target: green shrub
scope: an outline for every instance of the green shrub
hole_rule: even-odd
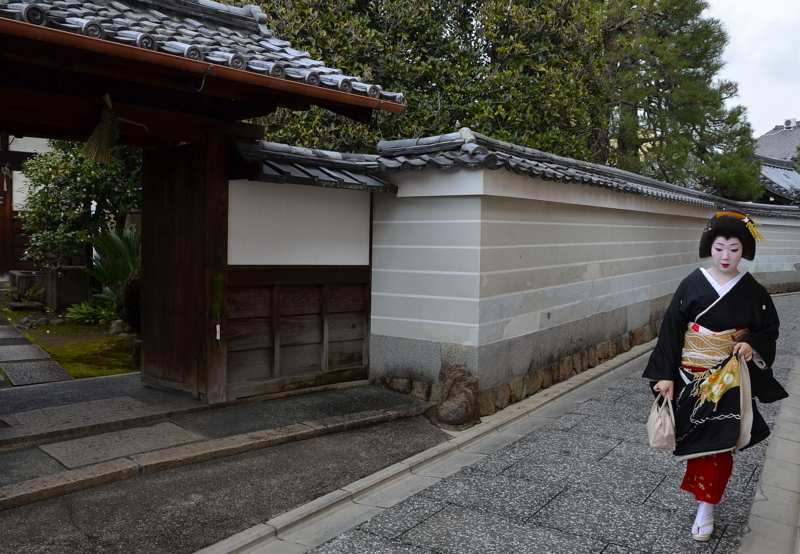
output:
[[[45,291],[44,288],[41,288],[34,284],[29,287],[30,288],[19,290],[21,289],[13,289],[8,293],[12,300],[19,302],[42,301],[43,295]]]
[[[67,317],[79,323],[95,325],[100,324],[107,323],[118,318],[115,304],[111,303],[104,299],[96,297],[89,301],[74,305],[67,309]]]

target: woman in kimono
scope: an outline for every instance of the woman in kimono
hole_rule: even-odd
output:
[[[748,273],[737,270],[741,259],[754,260],[757,238],[763,240],[748,217],[737,212],[719,212],[709,221],[704,230],[699,245],[700,258],[712,257],[712,267],[695,270],[681,282],[664,317],[657,343],[642,377],[654,382],[653,389],[674,401],[676,424],[676,448],[673,453],[679,461],[688,461],[681,488],[695,495],[700,504],[691,533],[696,541],[708,541],[713,531],[713,508],[720,500],[732,472],[734,454],[765,439],[771,432],[756,407],[753,396],[764,402],[773,402],[789,396],[771,374],[778,335],[779,319],[769,293]]]

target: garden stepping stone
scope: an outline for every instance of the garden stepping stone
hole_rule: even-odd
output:
[[[24,338],[24,334],[15,327],[11,325],[2,325],[0,322],[0,339],[11,339]]]
[[[58,363],[51,359],[34,361],[1,363],[0,367],[14,386],[19,386],[69,380],[73,379]]]
[[[40,347],[30,343],[24,335],[4,317],[0,314],[0,368],[13,386],[19,386],[69,380],[73,378]],[[8,386],[3,380],[0,375],[0,386]]]

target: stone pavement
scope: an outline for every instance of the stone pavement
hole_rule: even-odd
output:
[[[793,394],[785,402],[759,406],[764,418],[775,431],[771,439],[737,455],[730,484],[715,514],[715,531],[709,543],[696,543],[689,535],[697,504],[692,496],[678,489],[685,466],[674,461],[672,454],[648,448],[645,423],[654,397],[640,377],[648,356],[642,356],[610,374],[523,417],[475,442],[462,440],[476,429],[460,434],[462,445],[443,456],[427,456],[431,463],[415,465],[408,459],[404,471],[394,467],[395,477],[343,487],[339,494],[294,510],[291,525],[276,518],[202,551],[206,554],[256,553],[377,554],[589,553],[690,552],[723,554],[742,553],[796,554],[800,493],[800,294],[774,297],[783,323],[774,374]],[[522,404],[535,401],[536,395],[508,409],[525,409]]]
[[[58,381],[71,380],[71,376],[40,347],[32,344],[24,335],[4,317],[0,314],[0,368],[13,386],[20,386]],[[0,373],[0,387],[8,386]]]
[[[248,401],[213,409],[192,399],[153,389],[124,376],[95,379],[93,383],[57,383],[28,388],[0,390],[0,510],[11,508],[112,482],[324,435],[420,415],[432,404],[362,382],[330,386],[313,394],[291,395],[260,402]],[[68,394],[79,390],[85,394],[82,398]],[[25,399],[38,401],[38,405],[25,404]]]

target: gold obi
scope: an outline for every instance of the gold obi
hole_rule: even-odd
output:
[[[731,354],[736,343],[740,341],[749,333],[749,329],[733,329],[717,332],[707,329],[695,323],[690,323],[685,334],[684,345],[682,353],[681,365],[685,367],[711,369],[721,360]]]

